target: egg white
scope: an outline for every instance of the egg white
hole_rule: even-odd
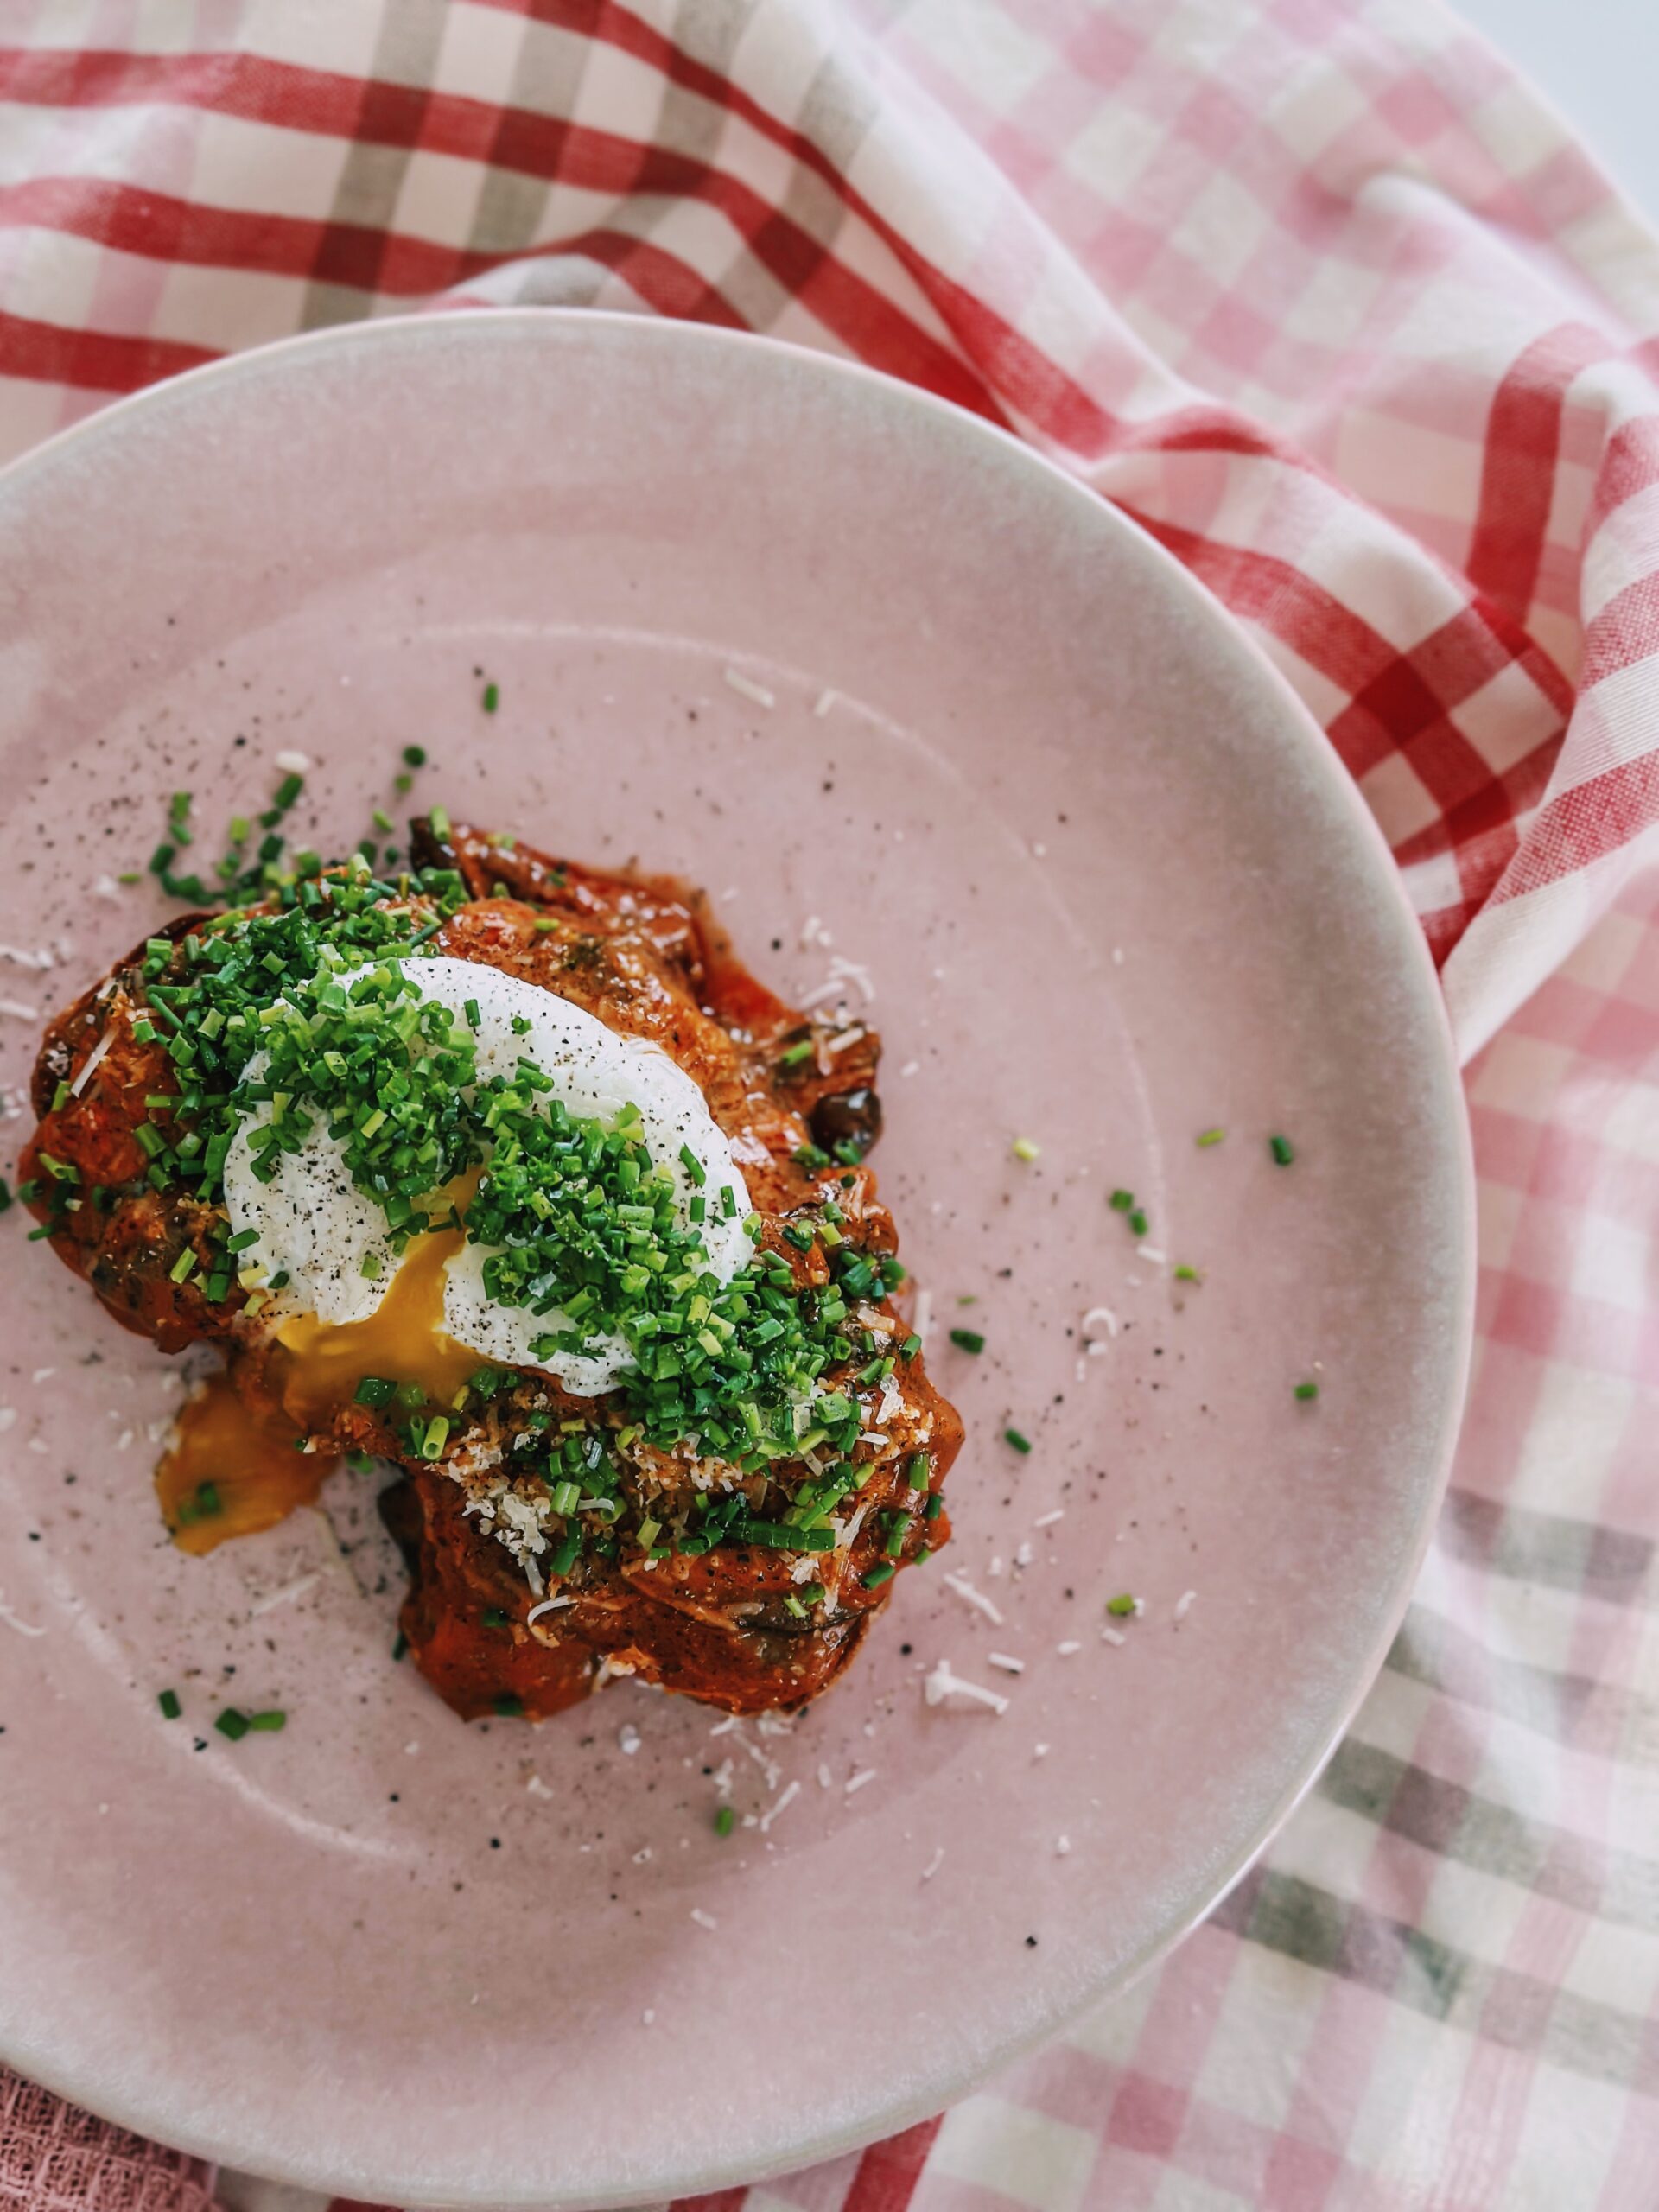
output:
[[[751,1209],[746,1183],[698,1086],[653,1042],[615,1033],[596,1017],[532,983],[479,963],[438,957],[404,963],[422,997],[448,1006],[463,1023],[467,1001],[476,1001],[480,1021],[473,1039],[480,1077],[512,1077],[520,1058],[531,1061],[551,1080],[554,1094],[573,1115],[610,1123],[629,1103],[638,1108],[650,1157],[672,1173],[677,1218],[687,1226],[696,1184],[679,1154],[684,1146],[703,1169],[708,1216],[700,1230],[713,1272],[725,1283],[747,1262],[753,1249],[742,1224]],[[259,1241],[242,1253],[243,1268],[289,1275],[267,1310],[274,1321],[303,1313],[334,1326],[365,1320],[378,1310],[400,1267],[379,1205],[353,1185],[340,1146],[320,1122],[298,1151],[280,1154],[277,1172],[268,1184],[253,1173],[252,1137],[270,1117],[262,1107],[237,1130],[225,1165],[225,1197],[233,1235],[256,1230]],[[594,1395],[614,1387],[634,1364],[620,1336],[594,1337],[588,1351],[534,1358],[532,1343],[569,1325],[560,1312],[540,1315],[490,1300],[482,1279],[489,1248],[468,1243],[445,1269],[444,1328],[454,1340],[491,1362],[543,1367],[578,1395]],[[736,1212],[724,1216],[721,1193],[733,1191]],[[376,1279],[364,1275],[364,1262],[379,1260]],[[521,1034],[512,1027],[515,1015],[530,1025]],[[348,986],[361,969],[341,972]]]

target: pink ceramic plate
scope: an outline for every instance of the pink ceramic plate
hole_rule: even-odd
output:
[[[661,2197],[825,2156],[927,2113],[1144,1967],[1231,1883],[1309,1781],[1381,1662],[1446,1471],[1465,1364],[1471,1250],[1460,1102],[1432,970],[1380,840],[1325,745],[1280,680],[1177,566],[1109,507],[966,414],[831,360],[695,327],[531,311],[359,327],[239,359],[111,410],[14,467],[0,486],[4,1079],[24,1080],[36,1021],[163,917],[155,893],[111,880],[148,858],[171,790],[190,787],[208,832],[265,798],[290,747],[315,761],[296,826],[326,850],[355,842],[412,740],[430,749],[419,796],[577,855],[679,870],[702,882],[759,972],[798,996],[840,956],[867,968],[887,1049],[882,1177],[934,1314],[929,1358],[971,1429],[950,1487],[958,1541],[899,1592],[848,1683],[778,1735],[620,1684],[558,1723],[463,1727],[391,1656],[401,1575],[377,1533],[370,1478],[338,1477],[320,1513],[195,1560],[163,1540],[148,1478],[179,1379],[6,1221],[0,1675],[0,2055],[97,2110],[237,2165],[368,2199],[571,2206]],[[287,1732],[229,1744],[207,1724],[227,1700],[287,1707]],[[938,1661],[1008,1702],[928,1704],[922,1681]],[[730,1758],[746,1827],[716,1837],[713,1770]],[[1141,1237],[1108,1200],[1122,1185],[1146,1208]]]

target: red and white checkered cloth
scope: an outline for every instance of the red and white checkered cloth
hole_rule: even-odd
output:
[[[1448,1507],[1406,1627],[1355,1732],[1264,1864],[1160,1972],[1015,2075],[894,2143],[748,2196],[750,2212],[1077,2212],[1652,2210],[1659,2202],[1659,1484],[1651,1479],[1659,1390],[1659,908],[1645,865],[1659,856],[1659,248],[1533,95],[1433,0],[154,0],[0,1],[0,456],[151,378],[302,327],[438,302],[594,304],[713,320],[854,355],[1009,424],[1144,523],[1255,633],[1309,703],[1384,826],[1437,957],[1465,1052],[1482,1181],[1483,1295],[1473,1404]],[[36,2171],[41,2106],[0,2087],[0,2206],[73,2201]]]

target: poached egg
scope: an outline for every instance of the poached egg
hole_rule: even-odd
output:
[[[241,1255],[244,1283],[262,1286],[287,1273],[264,1311],[294,1357],[293,1410],[321,1414],[346,1402],[365,1374],[419,1382],[435,1402],[448,1403],[482,1362],[544,1370],[577,1396],[595,1396],[615,1387],[634,1363],[620,1335],[594,1335],[584,1350],[534,1357],[534,1343],[570,1325],[563,1314],[499,1305],[484,1288],[488,1249],[453,1229],[425,1233],[395,1255],[385,1216],[372,1197],[355,1187],[342,1150],[320,1115],[299,1150],[280,1153],[270,1183],[255,1174],[251,1139],[270,1116],[264,1104],[238,1127],[224,1165],[225,1198],[232,1233],[257,1232]],[[538,986],[492,967],[442,956],[402,963],[422,998],[447,1006],[465,1027],[469,1001],[478,1008],[473,1037],[479,1078],[512,1077],[520,1059],[534,1064],[572,1116],[612,1124],[626,1105],[637,1107],[650,1157],[671,1173],[677,1220],[687,1227],[697,1185],[681,1155],[686,1148],[703,1170],[707,1217],[699,1228],[713,1272],[725,1284],[747,1264],[753,1248],[742,1224],[751,1210],[747,1191],[729,1146],[696,1084],[655,1043],[614,1032],[595,1016]],[[467,1194],[466,1179],[433,1198],[441,1201]],[[731,1189],[734,1211],[724,1214],[721,1192]],[[340,976],[347,986],[361,969]]]

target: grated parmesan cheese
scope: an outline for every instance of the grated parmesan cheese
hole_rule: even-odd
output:
[[[944,1585],[976,1610],[982,1613],[995,1625],[1003,1625],[1003,1616],[997,1605],[963,1577],[947,1573],[943,1578]]]
[[[929,1706],[938,1706],[952,1697],[961,1697],[989,1707],[1000,1717],[1007,1710],[1009,1700],[1001,1694],[955,1675],[947,1661],[940,1660],[926,1676],[923,1684],[925,1700]]]
[[[800,1793],[801,1784],[797,1781],[792,1781],[760,1819],[759,1826],[763,1833],[768,1831],[772,1822],[793,1801]]]
[[[320,1572],[312,1571],[253,1601],[250,1606],[250,1618],[258,1617],[284,1604],[296,1601],[305,1595],[321,1581]]]
[[[775,696],[771,690],[736,668],[728,666],[723,671],[724,680],[734,691],[759,706],[769,709],[775,705]]]

